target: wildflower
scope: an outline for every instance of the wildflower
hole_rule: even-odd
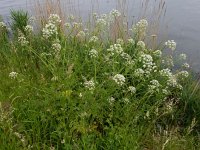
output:
[[[95,84],[93,80],[93,79],[89,81],[86,80],[84,83],[85,88],[89,89],[90,91],[95,89]]]
[[[162,56],[162,52],[159,50],[157,50],[153,52],[153,55],[158,58],[160,58]]]
[[[167,40],[169,41],[165,42],[165,46],[166,46],[172,50],[173,52],[176,48],[176,42],[173,40]]]
[[[160,83],[156,80],[152,80],[151,82],[150,80],[150,85],[148,87],[149,92],[154,93],[155,92],[159,92]]]
[[[89,56],[92,58],[94,58],[98,57],[98,51],[94,49],[91,49],[89,52]]]
[[[132,45],[136,44],[135,43],[134,39],[130,38],[129,40],[128,38],[128,43]]]
[[[121,13],[117,10],[113,9],[110,13],[112,16],[117,17],[121,16]]]
[[[177,75],[178,77],[183,79],[188,77],[189,75],[188,71],[180,71]]]
[[[49,19],[48,17],[48,22],[53,24],[56,25],[60,23],[61,23],[61,19],[60,19],[59,15],[55,14],[50,14]]]
[[[180,60],[186,60],[187,59],[187,55],[185,54],[180,54],[179,56]]]
[[[137,44],[138,48],[139,46],[143,51],[145,48],[145,43],[143,41],[139,41]]]
[[[22,46],[26,46],[28,43],[29,45],[29,43],[24,36],[20,36],[19,38],[18,36],[18,41]]]
[[[116,74],[112,79],[119,85],[121,86],[124,85],[125,81],[125,77],[121,74]]]
[[[0,22],[0,26],[1,28],[5,28],[6,26],[7,25],[3,22]]]
[[[28,24],[25,28],[25,31],[28,33],[32,33],[33,31],[33,26],[29,25]]]
[[[108,101],[110,105],[114,105],[113,104],[115,101],[116,100],[112,97],[111,97],[107,99],[109,100]]]
[[[129,92],[131,92],[131,94],[135,94],[136,92],[136,88],[132,86],[129,86],[128,89]]]
[[[98,27],[102,29],[106,27],[107,23],[105,19],[100,18],[98,19],[97,19],[96,23]]]
[[[115,45],[111,45],[109,49],[106,50],[112,55],[117,54],[121,54],[123,51],[123,49],[121,45],[119,44],[113,44]]]
[[[139,68],[135,70],[134,74],[136,77],[140,77],[144,75],[144,73],[145,73],[143,69]]]
[[[93,36],[89,39],[89,43],[95,43],[99,40],[97,36]]]
[[[136,33],[138,35],[143,35],[144,37],[148,24],[147,20],[143,19],[141,20],[135,25],[133,25],[132,29],[134,33]]]
[[[167,68],[167,69],[160,70],[159,72],[161,76],[171,78],[172,77],[172,73],[170,69]]]
[[[44,38],[47,39],[53,36],[58,34],[57,28],[55,24],[49,23],[48,24],[47,23],[43,29],[42,28],[42,33]]]
[[[128,98],[123,98],[123,102],[127,104],[131,102],[129,100]]]
[[[10,78],[13,79],[17,78],[18,74],[17,72],[10,72],[9,75]]]
[[[53,44],[52,45],[52,49],[53,49],[55,53],[59,53],[61,49],[61,47],[60,43],[55,43]]]
[[[182,87],[177,81],[177,80],[176,76],[172,76],[168,81],[167,79],[167,86],[170,87],[181,89],[182,89]]]
[[[188,63],[185,63],[181,66],[187,69],[191,67],[190,66]]]
[[[170,93],[170,91],[166,88],[164,89],[162,89],[162,93],[165,95],[169,95]]]

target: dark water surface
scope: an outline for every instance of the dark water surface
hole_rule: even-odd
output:
[[[167,33],[169,39],[174,39],[177,43],[177,53],[185,53],[188,55],[189,61],[195,71],[200,71],[200,0],[165,0],[167,9],[165,17],[165,21],[166,21],[168,26]],[[88,16],[89,12],[93,9],[97,10],[100,13],[106,13],[113,9],[117,7],[117,0],[60,0],[64,2],[68,1],[68,5],[70,5],[65,8],[73,8],[77,9],[78,14],[84,17]],[[5,19],[9,17],[9,13],[10,9],[20,9],[22,8],[30,11],[32,7],[31,7],[34,0],[0,0],[0,13]],[[141,0],[123,0],[126,1],[129,16],[138,16],[141,5]],[[153,8],[153,5],[148,6]],[[154,1],[156,0],[149,0]]]

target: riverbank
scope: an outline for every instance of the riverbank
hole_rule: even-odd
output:
[[[10,28],[4,22],[0,22],[0,61],[0,101],[0,149],[99,149],[196,149],[200,147],[198,138],[200,115],[200,89],[198,81],[194,79],[190,71],[190,66],[187,62],[187,56],[182,54],[175,58],[173,54],[176,50],[176,42],[172,40],[164,42],[158,46],[153,44],[155,36],[148,36],[147,32],[148,26],[148,21],[144,19],[140,20],[129,29],[124,23],[122,15],[118,10],[113,10],[106,14],[92,14],[90,20],[85,24],[73,16],[68,16],[68,22],[64,22],[58,14],[51,14],[43,20],[41,30],[35,32],[32,24],[37,23],[24,11],[15,11],[11,12],[12,20]],[[12,33],[12,41],[7,37],[10,32]],[[149,46],[145,41],[152,41]]]

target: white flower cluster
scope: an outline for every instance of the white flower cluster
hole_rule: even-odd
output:
[[[50,14],[49,19],[48,17],[48,22],[53,24],[58,25],[60,22],[61,24],[61,20],[59,16],[60,15],[54,14]]]
[[[138,59],[141,64],[142,62],[142,67],[146,75],[148,76],[152,71],[155,72],[157,71],[157,67],[155,63],[153,63],[153,59],[151,55],[147,54],[144,54],[140,55],[139,59]]]
[[[185,63],[181,66],[184,67],[186,69],[190,68],[190,65],[187,63]]]
[[[59,53],[62,47],[61,46],[59,42],[55,42],[57,43],[52,44],[52,49],[53,49],[55,53]]]
[[[186,60],[187,59],[187,55],[185,54],[180,54],[179,56],[180,60]]]
[[[13,79],[17,78],[18,74],[17,72],[10,72],[9,75],[10,78]]]
[[[71,27],[71,24],[67,22],[67,23],[64,24],[64,26],[68,29],[72,28]]]
[[[159,50],[157,50],[153,52],[153,56],[157,57],[155,58],[160,58],[162,56],[162,52]]]
[[[95,84],[92,78],[90,81],[85,80],[84,84],[85,88],[86,88],[91,91],[95,89]]]
[[[97,26],[101,29],[104,29],[108,24],[105,19],[101,18],[100,18],[99,19],[98,18],[96,22]]]
[[[112,55],[117,54],[121,54],[123,51],[123,49],[121,45],[119,44],[113,44],[115,45],[111,45],[109,49],[106,50]]]
[[[47,39],[53,36],[58,34],[58,31],[56,30],[58,30],[56,25],[51,23],[47,23],[49,24],[46,24],[44,28],[42,29],[42,33],[44,38]]]
[[[187,78],[189,75],[188,71],[179,71],[181,72],[177,73],[177,77],[183,79]]]
[[[89,43],[95,43],[100,39],[96,36],[93,36],[89,39]]]
[[[119,85],[121,86],[125,84],[125,80],[126,80],[124,76],[121,74],[116,74],[112,79]]]
[[[6,26],[7,25],[3,22],[0,22],[0,26],[1,28],[5,28]]]
[[[147,20],[143,19],[141,20],[137,23],[135,24],[137,25],[133,25],[132,30],[133,28],[133,32],[139,35],[145,35],[148,24]]]
[[[176,76],[172,76],[168,81],[167,79],[167,86],[170,87],[177,88],[181,90],[182,88],[182,87],[177,81],[177,80]]]
[[[169,41],[165,42],[165,46],[166,46],[172,50],[173,52],[176,48],[176,42],[173,40],[167,40]]]
[[[133,86],[129,86],[128,89],[129,92],[131,92],[131,94],[135,94],[136,92],[136,88]]]
[[[48,17],[48,22],[43,29],[42,32],[44,38],[47,39],[53,36],[58,34],[58,30],[57,25],[61,22],[60,17],[56,14],[51,14],[49,18]]]
[[[159,92],[159,89],[161,85],[160,84],[157,80],[152,80],[151,82],[150,80],[150,85],[148,85],[148,88],[149,92],[154,93],[155,92]]]
[[[142,41],[138,41],[137,46],[143,50],[144,50],[146,46],[144,42]]]
[[[32,33],[33,31],[33,26],[29,25],[28,24],[25,28],[25,31],[28,33]]]
[[[117,17],[121,16],[121,14],[118,10],[114,9],[110,12],[110,16],[111,14],[112,16]]]
[[[145,73],[143,69],[139,68],[134,71],[134,75],[137,77],[142,77],[144,74]]]
[[[92,58],[94,58],[98,57],[98,51],[94,49],[91,49],[89,52],[89,56]]]
[[[159,72],[161,76],[171,78],[173,75],[170,69],[168,67],[167,69],[163,69],[159,71]]]
[[[112,97],[111,97],[107,99],[109,100],[108,101],[110,105],[114,105],[113,104],[115,101],[116,100]]]
[[[29,44],[29,40],[28,42],[26,38],[22,33],[20,33],[18,38],[18,42],[22,45],[20,46],[27,46]]]
[[[126,41],[128,41],[128,44],[134,45],[135,43],[134,39],[130,38]]]

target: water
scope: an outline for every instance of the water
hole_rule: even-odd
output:
[[[165,16],[165,20],[168,26],[167,33],[169,39],[173,39],[178,43],[177,49],[177,53],[186,53],[189,59],[189,63],[192,65],[193,69],[199,72],[200,70],[200,32],[200,0],[166,0],[167,11]],[[78,10],[78,14],[84,17],[87,17],[91,9],[95,9],[100,13],[105,13],[110,11],[111,9],[116,8],[116,4],[117,0],[73,0],[73,2],[70,0],[66,0],[70,2],[68,7],[72,7]],[[32,3],[31,5],[32,0],[22,0],[18,1],[14,0],[0,0],[0,13],[4,18],[8,18],[10,9],[21,9],[21,8],[25,9],[30,10]],[[139,15],[139,7],[142,0],[127,0],[128,8],[128,12],[130,16],[135,16]],[[153,7],[152,5],[148,7]]]

